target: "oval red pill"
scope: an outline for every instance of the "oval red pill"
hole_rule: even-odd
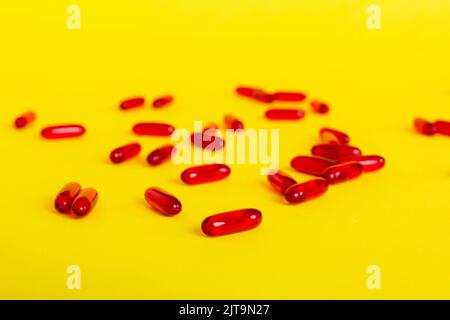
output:
[[[266,111],[265,116],[267,119],[276,120],[296,120],[300,119],[304,117],[305,113],[303,110],[299,109],[270,109]]]
[[[30,124],[35,120],[36,116],[37,115],[33,112],[26,112],[26,113],[22,115],[17,118],[16,119],[14,123],[16,128],[20,129]]]
[[[181,212],[182,208],[181,202],[175,197],[169,193],[159,188],[154,187],[148,188],[145,192],[145,199],[148,204],[155,209],[165,215],[169,216],[173,216]]]
[[[323,143],[332,143],[347,144],[350,142],[350,138],[346,133],[336,130],[328,128],[322,128],[320,131],[320,136]]]
[[[375,155],[361,155],[357,156],[354,156],[344,157],[338,160],[337,162],[338,164],[348,162],[357,162],[363,166],[364,170],[364,172],[371,172],[379,170],[384,167],[385,163],[385,159],[383,157]]]
[[[328,184],[326,180],[320,179],[315,179],[306,182],[294,185],[287,189],[285,193],[285,198],[289,203],[296,204],[311,200],[316,198],[324,194],[328,189]]]
[[[141,149],[141,145],[138,143],[133,143],[125,145],[113,150],[110,154],[110,160],[114,163],[120,163],[132,158],[136,156],[140,153]]]
[[[138,135],[157,136],[169,136],[175,131],[174,127],[168,124],[162,123],[139,123],[133,126],[133,132]]]
[[[55,209],[60,212],[63,213],[68,213],[70,210],[73,202],[80,192],[81,190],[81,186],[79,183],[75,182],[70,182],[63,186],[63,187],[59,192],[54,202]]]
[[[120,108],[123,110],[125,110],[140,107],[144,105],[145,101],[145,99],[141,97],[134,97],[136,98],[132,98],[122,101],[120,104]]]
[[[273,100],[276,101],[296,102],[298,102],[302,101],[306,99],[306,95],[302,93],[298,92],[277,92],[273,94]]]
[[[171,96],[164,96],[159,98],[158,98],[154,100],[152,104],[154,108],[160,108],[168,105],[172,103],[173,101],[173,97]]]
[[[298,156],[291,159],[291,164],[292,168],[293,168],[299,172],[317,176],[322,176],[323,172],[329,167],[335,164],[335,161],[330,160],[325,158],[314,157],[308,156]]]
[[[231,169],[227,165],[223,164],[210,164],[208,165],[204,165],[193,167],[187,169],[182,172],[181,177],[182,181],[186,183],[191,185],[221,180],[226,178],[231,174]]]
[[[330,167],[325,170],[322,176],[329,184],[334,184],[343,182],[359,177],[363,173],[364,169],[362,165],[357,162],[346,162],[348,163],[338,164]]]
[[[249,230],[257,227],[261,223],[262,219],[262,214],[260,210],[254,209],[241,209],[233,211],[216,214],[208,217],[203,221],[201,226],[203,233],[209,236],[218,236]]]
[[[436,126],[432,123],[422,118],[416,118],[414,121],[414,126],[417,131],[422,134],[432,136],[430,135],[434,135],[437,131],[437,130]]]
[[[284,173],[280,171],[275,171],[277,172],[272,172],[267,176],[269,182],[273,188],[277,191],[282,194],[290,187],[296,184],[297,182],[291,177]]]
[[[69,124],[71,125],[62,125],[47,127],[42,130],[41,133],[42,136],[47,139],[54,139],[69,138],[78,137],[84,134],[86,130],[83,126],[74,124]]]
[[[172,152],[174,152],[175,148],[173,145],[166,145],[154,150],[148,155],[147,160],[148,164],[153,165],[151,166],[156,166],[162,163],[171,158]]]
[[[71,209],[73,213],[79,216],[84,216],[86,215],[92,210],[96,203],[98,198],[98,194],[96,190],[92,188],[84,188],[79,194],[72,204]]]
[[[321,144],[313,147],[311,151],[313,155],[320,157],[326,158],[332,160],[337,160],[342,157],[351,156],[361,155],[362,151],[358,148],[352,146],[335,144]]]

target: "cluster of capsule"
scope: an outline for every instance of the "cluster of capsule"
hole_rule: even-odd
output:
[[[311,150],[312,156],[296,156],[291,161],[291,167],[299,172],[319,177],[302,183],[297,183],[292,177],[280,171],[269,174],[268,179],[273,188],[284,195],[287,202],[294,204],[301,203],[318,197],[327,192],[329,184],[336,184],[357,178],[364,172],[370,172],[379,170],[384,166],[385,162],[383,157],[376,155],[362,155],[361,149],[349,145],[350,139],[348,135],[340,131],[328,128],[321,128],[320,133],[322,144],[316,145]]]
[[[92,210],[96,203],[98,198],[98,194],[96,190],[92,188],[86,188],[82,189],[81,185],[76,182],[70,182],[64,185],[57,195],[55,199],[54,204],[56,210],[61,213],[68,214],[75,217],[81,217],[85,216]]]
[[[433,123],[426,120],[422,118],[416,118],[414,121],[414,126],[417,131],[422,134],[430,136],[436,134],[440,134],[448,136],[450,136],[450,121],[438,120]]]

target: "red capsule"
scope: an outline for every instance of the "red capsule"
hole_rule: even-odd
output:
[[[120,147],[113,150],[110,154],[110,160],[114,163],[120,163],[132,158],[136,156],[140,153],[141,149],[141,145],[138,143],[132,143]]]
[[[173,102],[173,97],[171,96],[165,96],[158,98],[154,100],[152,104],[154,108],[160,108],[170,104]]]
[[[148,155],[147,160],[148,164],[152,166],[156,166],[162,163],[170,158],[175,149],[176,148],[172,145],[166,145],[154,150]]]
[[[334,165],[336,163],[328,159],[316,157],[304,156],[298,156],[291,159],[291,164],[292,168],[293,168],[299,172],[317,176],[322,176],[323,172],[329,167]]]
[[[70,182],[63,186],[63,187],[60,191],[55,199],[54,204],[56,210],[62,213],[68,213],[70,210],[73,202],[76,197],[77,197],[81,190],[81,186],[79,183],[75,182]]]
[[[254,95],[257,91],[262,91],[259,89],[247,87],[237,87],[236,89],[236,93],[239,95],[247,97],[253,97]]]
[[[133,126],[133,132],[138,135],[159,136],[170,136],[174,131],[176,129],[172,126],[168,124],[162,123],[139,123]]]
[[[183,171],[181,175],[181,178],[184,183],[193,185],[203,183],[221,180],[229,176],[231,172],[231,170],[227,165],[223,164],[210,164],[208,165],[203,165],[189,168]]]
[[[216,150],[217,151],[223,148],[226,142],[219,136],[218,131],[216,127],[206,127],[202,133],[196,132],[191,135],[191,142],[195,147],[212,150]]]
[[[336,130],[328,128],[322,128],[320,131],[320,136],[323,143],[332,143],[347,144],[350,142],[350,138],[346,133]]]
[[[239,95],[254,99],[255,100],[265,103],[269,103],[273,102],[273,96],[270,94],[260,89],[255,88],[243,87],[238,87],[235,92]]]
[[[285,193],[285,198],[289,203],[296,204],[311,200],[320,196],[324,194],[328,189],[328,184],[326,180],[320,179],[315,179],[307,182],[302,183],[294,185],[287,189]]]
[[[312,100],[310,105],[311,105],[312,110],[317,113],[324,114],[329,112],[329,106],[325,103],[316,100]]]
[[[302,93],[298,92],[277,92],[273,94],[273,100],[276,101],[280,101],[297,102],[302,101],[306,99],[306,95]]]
[[[225,124],[227,129],[231,129],[237,131],[235,130],[240,130],[244,129],[244,125],[243,122],[231,115],[226,115],[224,119]]]
[[[437,132],[437,128],[436,127],[433,123],[429,122],[422,118],[416,118],[414,121],[414,125],[417,131],[425,135],[433,135]]]
[[[277,191],[282,194],[290,187],[296,184],[297,182],[292,178],[286,174],[280,171],[275,171],[277,172],[272,172],[267,176],[269,182],[273,188]]]
[[[359,156],[354,156],[346,157],[342,158],[337,161],[337,164],[339,164],[347,162],[357,162],[363,166],[364,170],[364,172],[369,172],[376,171],[384,167],[385,163],[385,159],[383,157],[375,155],[361,155]]]
[[[159,188],[154,187],[148,188],[145,192],[145,199],[148,204],[155,209],[165,215],[169,216],[173,216],[181,212],[182,208],[181,202],[177,198],[165,191]]]
[[[450,136],[450,122],[441,120],[439,120],[435,122],[434,125],[436,127],[437,133]]]
[[[85,129],[83,126],[74,124],[69,124],[71,125],[65,125],[53,126],[45,128],[41,131],[41,135],[45,138],[50,139],[71,138],[80,136],[84,134],[85,133]]]
[[[338,164],[330,167],[325,170],[322,176],[329,184],[334,184],[344,182],[356,178],[362,174],[364,170],[363,166],[357,162],[346,162],[348,163]]]
[[[242,209],[238,210],[216,214],[208,217],[203,221],[201,226],[203,233],[209,236],[219,236],[228,234],[247,230],[252,229],[256,227],[261,223],[262,219],[262,214],[259,210],[255,209]]]
[[[35,120],[36,116],[37,115],[33,112],[26,112],[26,113],[18,117],[15,121],[15,127],[19,129],[24,127],[30,124]]]
[[[96,190],[92,188],[86,188],[81,191],[77,197],[73,202],[71,209],[73,213],[79,216],[84,216],[86,215],[92,210],[96,203],[98,198],[98,194]]]
[[[120,107],[120,108],[124,110],[140,107],[144,105],[145,101],[145,99],[141,97],[136,97],[134,98],[128,99],[121,102]]]
[[[303,110],[297,109],[270,109],[266,111],[265,115],[267,119],[278,120],[296,120],[300,119],[304,117],[305,113]]]
[[[326,158],[332,160],[337,160],[342,157],[351,156],[361,155],[361,150],[355,147],[346,145],[330,144],[321,144],[313,147],[311,151],[313,155],[320,157]]]

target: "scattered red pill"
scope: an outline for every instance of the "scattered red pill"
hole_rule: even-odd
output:
[[[175,149],[176,148],[172,145],[166,145],[154,150],[148,155],[147,160],[148,164],[153,165],[151,166],[156,166],[162,163],[170,158]]]
[[[181,202],[177,198],[165,191],[159,188],[154,187],[148,188],[145,192],[145,199],[148,204],[155,209],[165,215],[169,216],[173,216],[181,212],[182,208]]]
[[[45,138],[50,139],[71,138],[80,136],[84,134],[85,133],[85,129],[83,126],[74,124],[69,124],[71,125],[65,125],[53,126],[45,128],[41,131],[41,135]]]
[[[134,98],[128,99],[121,102],[120,107],[120,108],[124,110],[140,107],[144,105],[145,101],[145,99],[141,97],[136,97]]]
[[[258,91],[262,91],[259,89],[247,87],[237,87],[236,89],[236,93],[239,95],[247,97],[253,97],[253,95]]]
[[[63,213],[68,213],[70,210],[73,202],[76,197],[77,197],[81,190],[81,186],[79,183],[75,182],[70,182],[63,186],[63,187],[58,194],[54,202],[55,209],[60,212]]]
[[[269,182],[273,188],[277,191],[282,194],[284,194],[287,189],[297,183],[295,180],[286,174],[280,171],[275,171],[277,172],[272,172],[267,176]]]
[[[330,144],[321,144],[313,147],[311,151],[313,155],[320,157],[326,158],[332,160],[337,160],[342,157],[351,156],[361,155],[361,150],[355,147],[346,145]]]
[[[450,122],[441,120],[437,120],[434,125],[437,131],[437,133],[450,136]]]
[[[363,173],[364,169],[362,165],[357,162],[346,162],[348,163],[338,164],[330,167],[325,170],[322,176],[329,184],[334,184],[343,182],[359,177]]]
[[[276,101],[299,102],[305,100],[306,96],[305,94],[298,92],[277,92],[273,94],[273,100]]]
[[[15,127],[19,129],[24,127],[28,125],[34,121],[36,117],[36,114],[33,112],[26,112],[26,113],[18,117],[15,121]]]
[[[315,179],[306,182],[294,185],[287,189],[285,193],[285,198],[289,203],[296,204],[311,200],[320,196],[324,194],[328,189],[328,184],[326,180],[320,179]]]
[[[255,228],[261,223],[262,219],[262,214],[259,210],[255,209],[242,209],[238,210],[216,214],[208,217],[203,221],[201,226],[203,233],[209,236],[219,236],[228,234],[247,230]]]
[[[125,161],[136,156],[140,153],[141,149],[141,145],[138,143],[132,143],[120,147],[113,150],[110,154],[110,160],[114,163],[120,163]]]
[[[323,172],[329,167],[334,165],[336,162],[323,158],[307,156],[298,156],[291,159],[291,164],[292,168],[293,168],[299,172],[317,176],[322,176]]]
[[[173,102],[173,97],[171,96],[165,96],[158,98],[154,100],[152,104],[154,108],[160,108],[168,105]]]
[[[361,155],[357,156],[354,156],[344,157],[338,160],[336,164],[339,164],[347,162],[357,162],[363,166],[364,170],[364,172],[370,172],[379,170],[384,167],[385,163],[385,159],[383,157],[375,155]]]
[[[159,136],[169,136],[175,131],[174,127],[168,124],[162,123],[139,123],[133,126],[133,132],[138,135]]]
[[[300,119],[304,117],[305,113],[303,110],[299,109],[270,109],[266,111],[265,115],[267,119],[278,120],[296,120]]]
[[[312,100],[310,104],[313,111],[317,113],[324,114],[329,112],[329,106],[325,103],[316,100]]]
[[[422,118],[416,118],[414,121],[414,125],[417,131],[425,135],[433,135],[436,133],[437,129],[435,125],[433,123],[429,122]]]
[[[212,150],[216,150],[217,151],[223,148],[226,142],[219,136],[218,131],[216,127],[206,127],[202,133],[198,132],[194,132],[191,136],[191,142],[195,147]]]
[[[192,185],[221,180],[229,176],[231,172],[231,170],[227,165],[223,164],[211,164],[207,165],[203,165],[189,168],[183,171],[181,175],[181,178],[184,183]]]
[[[84,188],[79,194],[72,204],[71,209],[73,213],[79,216],[84,216],[88,214],[96,204],[98,198],[98,194],[96,190],[92,188]]]
[[[269,103],[273,102],[273,95],[270,94],[260,89],[247,87],[238,87],[235,92],[239,95],[254,99],[255,100],[265,103]]]
[[[231,115],[226,115],[224,119],[225,124],[227,129],[231,129],[237,131],[235,130],[240,130],[244,129],[244,125],[243,122]]]
[[[320,131],[320,136],[323,143],[332,143],[347,144],[350,142],[350,138],[346,133],[336,130],[328,128],[322,128]]]

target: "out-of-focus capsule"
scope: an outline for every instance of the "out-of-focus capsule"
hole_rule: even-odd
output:
[[[64,125],[52,126],[44,128],[41,132],[41,134],[44,138],[49,139],[54,139],[69,138],[78,137],[84,134],[86,130],[83,126],[74,124],[69,124],[71,125]]]
[[[280,171],[276,171],[272,172],[267,175],[269,183],[270,183],[273,188],[277,191],[282,194],[290,187],[296,184],[297,182],[292,178],[286,174]]]
[[[277,92],[273,94],[273,100],[276,101],[282,101],[295,102],[299,102],[305,100],[306,96],[305,94],[298,92]]]
[[[321,102],[317,100],[312,100],[310,104],[313,111],[317,113],[324,114],[329,112],[329,108],[328,104]]]
[[[236,93],[239,95],[247,97],[253,97],[254,95],[257,91],[262,91],[259,89],[247,87],[237,87],[236,89]]]
[[[272,95],[261,90],[256,90],[258,91],[254,92],[252,98],[258,101],[265,103],[272,103],[273,101],[273,95]]]
[[[364,172],[369,172],[376,171],[384,167],[385,163],[385,159],[383,157],[375,155],[362,155],[358,156],[354,156],[344,157],[338,160],[337,163],[338,164],[349,162],[357,162],[363,166],[364,170]]]
[[[434,125],[437,131],[437,133],[450,136],[450,122],[441,120],[439,120],[435,122]]]
[[[224,119],[225,124],[227,129],[231,129],[237,131],[235,130],[240,130],[244,129],[244,125],[243,122],[231,115],[226,115]]]
[[[30,111],[31,112],[27,112],[17,118],[16,119],[14,125],[15,123],[15,127],[19,129],[24,127],[30,124],[35,120],[36,116],[36,114],[35,113]]]
[[[353,179],[359,177],[363,173],[364,169],[362,165],[357,162],[348,162],[346,163],[338,164],[330,167],[325,170],[322,176],[329,184],[334,184],[339,183]]]
[[[267,119],[276,120],[296,120],[300,119],[304,117],[305,113],[303,110],[299,109],[270,109],[266,111],[265,115]]]
[[[72,204],[71,209],[73,213],[79,216],[84,216],[88,214],[96,204],[98,198],[98,194],[96,190],[92,188],[84,188],[79,194]]]
[[[171,96],[164,96],[159,98],[158,98],[154,100],[152,104],[154,108],[160,108],[165,106],[168,105],[173,102],[173,97]]]
[[[110,160],[114,163],[120,163],[132,158],[136,156],[140,153],[141,149],[141,145],[138,143],[133,143],[125,145],[113,150],[110,154]]]
[[[218,151],[224,147],[225,143],[224,139],[221,137],[219,135],[217,128],[213,126],[209,126],[204,129],[202,133],[198,132],[194,132],[191,136],[191,143],[196,147],[205,149],[208,147],[209,150],[214,150]]]
[[[134,125],[133,130],[134,133],[138,135],[155,136],[169,136],[174,132],[175,128],[171,125],[163,123],[137,123],[139,124]]]
[[[238,210],[216,214],[208,217],[203,221],[201,226],[203,233],[209,236],[219,236],[223,235],[247,230],[252,229],[256,227],[261,223],[262,219],[262,214],[259,210],[255,209],[242,209]]]
[[[437,131],[436,125],[422,118],[416,118],[414,121],[414,125],[416,130],[420,133],[426,135],[434,135]]]
[[[320,136],[323,143],[332,143],[347,144],[350,142],[350,138],[346,133],[336,130],[328,128],[322,128],[320,131]]]
[[[145,192],[145,199],[148,204],[155,209],[165,215],[169,216],[173,216],[181,212],[182,208],[181,202],[177,198],[165,191],[159,188],[154,187],[148,188]]]
[[[63,187],[60,191],[55,199],[54,204],[56,210],[62,213],[68,213],[70,210],[73,202],[76,197],[77,197],[81,190],[81,186],[79,183],[75,182],[70,182],[63,186]]]
[[[182,172],[181,177],[182,181],[187,184],[191,184],[192,185],[221,180],[229,176],[231,172],[231,170],[227,165],[223,164],[211,164],[207,165],[204,165],[192,167],[187,169]]]
[[[311,151],[313,155],[320,157],[326,158],[332,160],[337,160],[342,157],[351,156],[361,155],[361,150],[355,147],[346,145],[330,144],[321,144],[313,147]]]
[[[166,145],[154,150],[148,155],[147,160],[148,164],[153,165],[151,166],[156,166],[162,163],[170,158],[175,148],[173,145]]]
[[[289,203],[296,204],[311,200],[320,196],[325,193],[328,189],[328,184],[326,180],[320,179],[315,179],[302,183],[296,184],[287,189],[285,193],[285,198]]]
[[[145,99],[141,97],[134,97],[136,98],[132,98],[122,101],[120,104],[120,108],[123,110],[125,110],[140,107],[144,105],[145,101]]]
[[[323,172],[329,167],[334,165],[336,162],[324,158],[305,156],[298,156],[291,159],[291,164],[292,168],[293,168],[299,172],[317,176],[322,176]]]

